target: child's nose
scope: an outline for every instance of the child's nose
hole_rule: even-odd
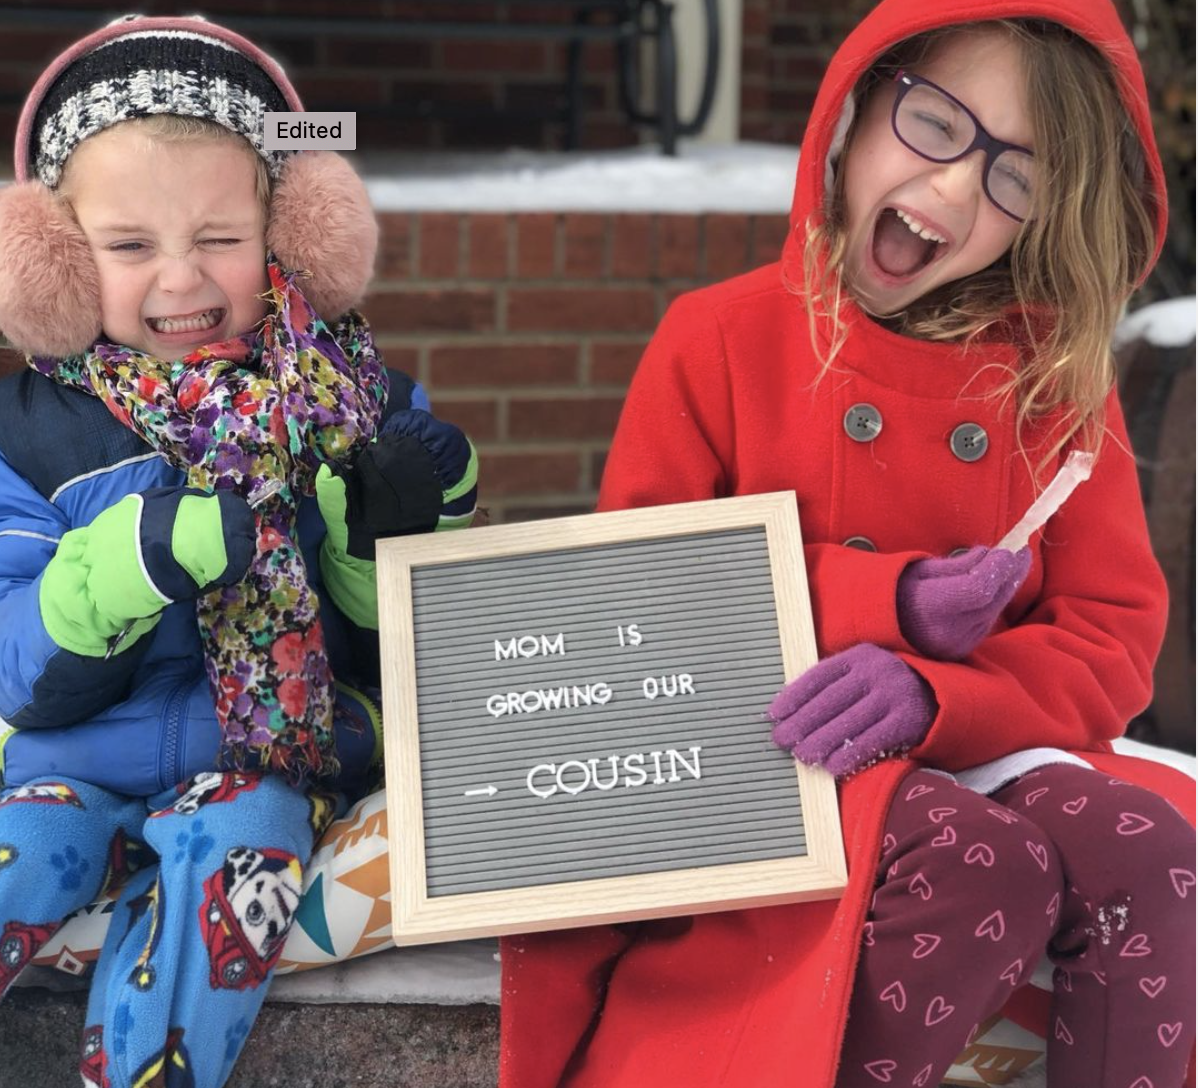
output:
[[[974,200],[982,191],[982,173],[985,161],[984,151],[979,150],[953,162],[942,164],[932,174],[932,187],[946,204],[959,206]]]
[[[194,253],[190,253],[180,256],[163,256],[158,278],[160,288],[164,291],[177,294],[182,294],[194,289],[202,282],[203,274],[199,266],[199,262]]]

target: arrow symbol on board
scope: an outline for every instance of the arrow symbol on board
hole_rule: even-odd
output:
[[[464,791],[464,796],[468,797],[485,795],[492,798],[499,790],[493,785],[489,785],[485,787],[472,789]]]

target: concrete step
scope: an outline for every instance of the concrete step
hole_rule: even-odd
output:
[[[495,1088],[497,1082],[498,1010],[494,1005],[296,1004],[281,1002],[265,1004],[227,1088]],[[67,1088],[78,1084],[78,1047],[86,1003],[84,991],[56,993],[34,988],[15,988],[0,1009],[0,1088]]]

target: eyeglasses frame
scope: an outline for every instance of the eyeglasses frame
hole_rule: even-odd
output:
[[[945,164],[957,162],[977,150],[983,150],[985,157],[982,178],[982,185],[985,195],[1000,212],[1019,223],[1026,223],[1026,217],[1020,217],[1002,206],[990,192],[989,178],[993,163],[1006,151],[1017,151],[1035,159],[1035,154],[1031,149],[993,137],[969,108],[940,86],[926,79],[899,68],[895,73],[892,80],[900,85],[891,109],[891,124],[894,135],[905,147],[925,160]],[[914,147],[900,134],[897,120],[900,104],[910,89],[919,85],[927,86],[945,97],[965,114],[974,124],[975,136],[970,145],[962,151],[947,158],[939,158],[928,154]]]

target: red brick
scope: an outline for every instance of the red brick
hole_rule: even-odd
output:
[[[749,266],[750,221],[748,216],[737,214],[711,214],[706,217],[705,228],[705,274],[712,279],[719,279],[737,275]]]
[[[383,113],[364,112],[357,114],[357,146],[362,149],[372,149],[387,148],[409,150],[415,147],[432,146],[434,141],[434,126],[430,120],[419,118],[396,118]]]
[[[597,492],[601,484],[607,458],[608,454],[607,450],[593,452],[588,459],[591,482],[593,487]]]
[[[508,278],[509,272],[509,227],[507,215],[499,214],[474,214],[467,218],[468,244],[467,275],[473,278],[500,279]]]
[[[588,439],[610,440],[623,403],[620,397],[580,397],[576,398],[528,399],[513,398],[508,405],[508,428],[510,437],[515,440],[567,440],[576,441]]]
[[[557,216],[553,214],[538,213],[516,215],[516,273],[518,277],[533,278],[550,278],[556,274]]]
[[[621,214],[612,217],[612,247],[611,274],[613,278],[648,278],[651,274],[655,241],[654,217],[647,214]]]
[[[367,18],[376,17],[380,14],[380,5],[378,0],[288,0],[287,10],[289,14],[321,17],[326,16],[355,16]],[[205,0],[204,8],[217,8],[245,13],[247,6],[244,0],[210,0]]]
[[[430,395],[434,405],[437,417],[458,426],[475,444],[496,441],[498,434],[498,404],[493,398],[477,399],[458,399],[438,394],[433,390]]]
[[[563,276],[574,278],[600,278],[604,272],[608,217],[601,214],[568,214],[563,217],[564,249]]]
[[[547,69],[546,45],[540,41],[497,41],[445,40],[441,46],[442,62],[445,68],[454,71],[466,71],[474,74],[485,72],[533,74]]]
[[[697,276],[699,269],[699,221],[695,215],[660,215],[658,221],[657,274],[663,278],[691,278]]]
[[[744,20],[742,29],[743,39],[747,40],[754,37],[763,36],[768,32],[769,22],[769,11],[764,7],[750,7],[747,3],[743,15]]]
[[[590,384],[594,386],[617,385],[623,387],[627,387],[644,351],[645,343],[639,341],[631,343],[595,343],[591,346],[590,377]]]
[[[512,147],[540,147],[544,142],[542,138],[543,124],[503,114],[483,113],[475,111],[475,115],[462,119],[447,119],[439,125],[444,146],[471,150],[488,149],[505,150]]]
[[[494,344],[433,347],[430,354],[430,384],[440,387],[562,385],[577,385],[579,378],[579,348],[573,344],[506,344]]]
[[[0,347],[0,375],[16,373],[25,365],[24,356],[12,348]]]
[[[643,288],[608,288],[596,287],[583,290],[554,288],[511,288],[508,293],[507,328],[512,331],[557,331],[632,332],[652,329],[656,323],[657,313],[654,291]]]
[[[309,70],[297,76],[295,82],[296,88],[307,109],[318,111],[328,109],[345,109],[348,105],[381,104],[386,101],[386,81],[379,76],[365,77],[326,75]]]
[[[509,9],[508,22],[517,23],[560,24],[569,21],[572,16],[570,5],[556,5],[541,3],[524,4],[512,3]]]
[[[500,516],[495,519],[495,523],[516,523],[591,513],[594,509],[593,498],[591,502],[574,504],[553,503],[542,506],[523,504],[507,506],[503,508]]]
[[[438,0],[398,0],[392,13],[394,18],[406,21],[461,21],[465,22],[494,21],[494,3],[460,4],[446,4]]]
[[[366,302],[367,312],[372,314],[372,323],[379,332],[415,334],[433,331],[441,332],[493,331],[495,327],[496,299],[493,291],[485,289],[436,289],[410,290],[406,289],[373,293]]]
[[[350,39],[339,37],[326,38],[323,43],[327,62],[330,66],[346,67],[356,71],[366,67],[382,68],[392,73],[405,69],[428,69],[433,63],[432,43],[413,40],[409,41],[380,38],[374,40]]]
[[[377,264],[379,275],[384,278],[408,278],[412,272],[412,243],[411,239],[412,217],[410,213],[382,212],[378,217],[380,224],[380,249]]]
[[[402,346],[391,346],[381,350],[382,359],[388,368],[399,371],[413,378],[418,378],[419,356],[419,351],[416,347]]]
[[[767,85],[758,85],[746,82],[741,87],[741,111],[746,113],[766,111],[769,105],[769,90]]]
[[[488,107],[493,108],[497,103],[496,89],[492,84],[443,79],[430,80],[425,76],[417,80],[411,80],[402,77],[396,80],[391,88],[389,99],[392,103],[409,106],[417,102],[435,102]]]
[[[461,243],[461,217],[454,213],[433,213],[424,213],[419,216],[419,263],[421,276],[427,278],[453,278],[458,275]]]
[[[568,450],[551,452],[484,452],[480,454],[479,465],[480,495],[486,499],[497,496],[574,493],[579,489],[581,468],[577,452]]]
[[[513,112],[544,114],[547,104],[557,101],[564,102],[562,76],[548,76],[536,82],[516,82],[505,79],[503,86],[503,104]],[[606,104],[605,87],[597,84],[583,84],[581,88],[582,108],[587,115],[604,108]]]
[[[753,265],[760,265],[780,259],[783,246],[789,231],[788,217],[784,215],[763,215],[754,217],[753,227],[752,258]]]
[[[42,64],[48,63],[83,33],[69,30],[52,30],[46,27],[34,29],[19,29],[8,26],[0,37],[0,60]],[[29,85],[37,79],[35,74]]]
[[[666,309],[677,299],[682,296],[691,292],[695,286],[688,284],[679,284],[663,289],[662,296],[663,305]]]

